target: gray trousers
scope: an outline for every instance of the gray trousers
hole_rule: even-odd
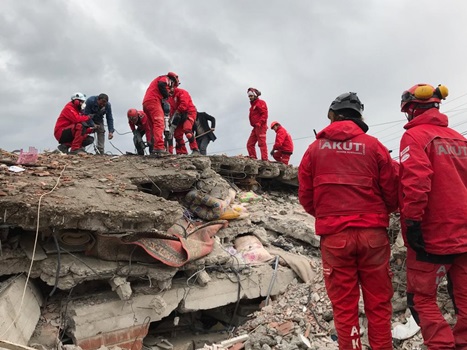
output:
[[[209,136],[205,135],[197,139],[197,142],[199,150],[201,155],[207,155],[207,147],[210,141],[210,140]]]
[[[105,129],[104,124],[95,124],[97,128],[96,129],[95,131],[97,139],[97,149],[99,153],[101,155],[105,153],[104,149],[105,143]]]

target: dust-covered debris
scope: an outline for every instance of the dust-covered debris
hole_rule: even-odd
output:
[[[32,283],[38,286],[46,301],[31,342],[50,350],[60,344],[71,347],[91,340],[72,336],[88,332],[83,326],[77,332],[70,311],[73,305],[77,311],[112,305],[138,305],[148,298],[147,308],[159,316],[160,321],[136,321],[138,313],[127,307],[123,317],[121,313],[123,306],[108,311],[111,322],[122,318],[138,327],[133,329],[141,347],[145,332],[150,336],[159,336],[163,331],[147,326],[161,322],[166,317],[176,318],[196,312],[186,298],[193,294],[200,296],[203,290],[212,292],[212,285],[221,290],[210,300],[200,300],[203,306],[227,307],[227,317],[211,311],[217,318],[212,330],[220,324],[225,332],[225,339],[248,334],[245,349],[337,349],[331,305],[327,296],[322,276],[318,237],[314,233],[314,218],[307,214],[298,202],[296,168],[280,164],[235,157],[216,156],[208,157],[173,156],[160,159],[139,156],[99,157],[88,155],[39,154],[36,163],[20,165],[25,171],[16,172],[8,169],[18,161],[18,154],[0,151],[0,278],[2,282],[13,275],[28,274]],[[140,247],[121,246],[121,239],[129,235],[154,233],[162,235],[181,217],[201,223],[188,209],[184,196],[193,189],[221,198],[230,189],[236,190],[228,225],[215,233],[211,252],[176,268],[157,261]],[[405,293],[405,248],[400,236],[399,218],[394,214],[388,233],[392,247],[391,263],[394,290],[393,305],[393,326],[404,324],[410,319]],[[238,285],[244,298],[254,294],[238,281],[249,281],[259,299],[253,313],[239,315],[239,309],[248,310],[247,306],[235,307],[242,300],[236,300]],[[264,249],[272,259],[260,262],[267,254],[255,255],[256,251],[237,251],[235,244],[236,238],[251,235],[257,237],[256,249]],[[454,312],[444,281],[440,286],[439,304],[449,322],[454,323]],[[408,339],[394,340],[394,349],[418,349],[423,345],[419,332]],[[360,311],[364,347],[368,347],[366,318],[361,304]],[[183,330],[189,340],[190,322],[176,322],[171,331]],[[293,283],[278,286],[281,282],[274,278],[276,268]],[[261,291],[251,283],[252,275],[265,286]],[[232,319],[247,321],[231,331]],[[115,347],[99,335],[99,346]],[[204,321],[205,339],[209,338],[210,322]],[[273,285],[282,292],[269,295],[268,291]],[[178,296],[174,292],[181,284],[185,294]],[[175,345],[178,336],[164,338]],[[169,295],[182,302],[172,305]],[[102,322],[102,330],[110,325]],[[219,340],[218,332],[211,340]]]

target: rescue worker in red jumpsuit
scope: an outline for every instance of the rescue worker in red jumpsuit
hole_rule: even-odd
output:
[[[78,92],[71,96],[71,101],[67,103],[61,112],[56,122],[54,129],[54,135],[59,144],[58,149],[64,153],[68,153],[69,148],[71,147],[69,154],[87,153],[84,148],[85,147],[93,143],[94,139],[93,137],[89,135],[94,129],[94,124],[92,120],[89,116],[81,114],[82,106],[86,99],[85,95],[79,92]]]
[[[183,137],[185,135],[189,143],[189,145],[193,155],[200,155],[199,150],[193,131],[193,124],[195,123],[197,116],[197,111],[190,95],[186,90],[174,87],[171,92],[170,104],[173,111],[172,122],[173,138],[175,138],[175,148],[176,154],[188,154]]]
[[[157,155],[161,155],[166,153],[163,136],[165,124],[164,123],[164,115],[168,115],[170,112],[170,106],[167,100],[169,96],[170,89],[179,85],[178,75],[170,71],[167,75],[160,76],[156,78],[150,83],[143,100],[143,110],[148,117],[149,126],[152,132],[152,136],[150,142],[152,146],[152,150],[151,154]]]
[[[149,126],[148,119],[144,111],[139,111],[133,108],[128,110],[127,114],[129,126],[132,131],[134,136],[133,141],[138,155],[144,155],[145,145],[142,138],[145,134],[146,142],[149,146],[149,153],[152,151],[150,142],[152,135],[151,130]]]
[[[463,135],[448,127],[448,117],[439,111],[440,101],[448,96],[448,89],[440,84],[437,88],[427,84],[418,84],[405,91],[401,98],[401,111],[407,114],[408,123],[404,126],[406,130],[402,137],[400,146],[401,208],[401,219],[405,242],[408,248],[406,265],[407,277],[407,303],[411,310],[415,320],[421,328],[425,344],[429,350],[446,349],[467,349],[467,140]],[[452,329],[446,321],[437,304],[437,292],[439,284],[446,276],[448,289],[458,320]]]
[[[391,320],[392,312],[391,300],[393,292],[389,262],[390,254],[390,245],[386,228],[389,224],[389,214],[398,207],[398,179],[389,151],[375,138],[366,134],[368,127],[362,119],[363,105],[355,92],[341,94],[332,102],[328,114],[331,124],[317,134],[317,140],[310,145],[304,155],[299,166],[299,201],[307,212],[315,217],[315,233],[320,236],[323,271],[326,289],[333,308],[335,326],[338,337],[339,349],[362,349],[360,334],[358,307],[361,286],[364,303],[365,313],[368,320],[368,338],[372,350],[392,350]]]
[[[271,122],[271,129],[276,132],[276,136],[274,145],[272,150],[270,154],[277,162],[281,162],[288,166],[290,158],[293,153],[293,143],[292,139],[290,135],[284,127],[276,121]]]
[[[250,100],[249,118],[250,124],[253,128],[247,142],[247,150],[250,158],[257,159],[255,146],[257,142],[261,153],[261,160],[268,161],[268,155],[266,139],[268,112],[267,106],[265,101],[259,98],[261,92],[254,88],[250,88],[246,91]]]

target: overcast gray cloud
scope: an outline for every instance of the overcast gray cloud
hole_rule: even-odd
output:
[[[404,117],[399,108],[401,91],[419,82],[447,85],[451,92],[442,109],[449,115],[452,125],[461,132],[467,130],[467,87],[465,83],[467,72],[464,24],[467,20],[467,2],[451,0],[440,1],[430,0],[344,0],[322,1],[298,0],[234,0],[161,1],[157,0],[51,0],[33,1],[1,0],[0,5],[0,63],[1,149],[12,150],[34,146],[41,150],[53,149],[58,145],[53,136],[53,128],[59,113],[74,92],[80,91],[89,96],[104,92],[110,95],[117,133],[111,142],[122,151],[132,151],[133,147],[125,112],[130,108],[140,108],[146,88],[154,78],[169,71],[178,73],[184,89],[189,91],[198,110],[208,112],[217,118],[217,141],[209,145],[208,153],[247,154],[245,144],[251,130],[248,119],[249,102],[246,93],[248,86],[259,88],[269,108],[269,121],[278,120],[290,131],[296,147],[291,163],[297,166],[306,148],[314,140],[313,129],[320,130],[327,125],[327,110],[332,100],[342,92],[356,91],[365,105],[365,118],[370,127],[369,133],[377,137],[397,155]],[[268,130],[268,142],[274,142],[275,132]],[[105,150],[120,153],[107,141]]]

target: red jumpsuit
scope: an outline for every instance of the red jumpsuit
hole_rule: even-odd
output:
[[[150,142],[152,135],[151,130],[149,126],[149,121],[144,111],[138,111],[138,115],[140,116],[137,123],[133,123],[129,120],[128,122],[131,130],[134,131],[137,129],[140,133],[142,135],[146,135],[146,142]]]
[[[137,111],[138,115],[138,118],[136,122],[134,122],[129,119],[128,122],[131,129],[133,133],[136,131],[142,139],[145,134],[147,144],[149,145],[149,151],[152,152],[152,145],[151,141],[152,139],[152,133],[149,124],[148,119],[144,111]],[[139,155],[144,155],[144,147],[138,144],[139,143],[138,139],[133,138],[134,143],[136,148]]]
[[[267,125],[268,113],[266,102],[258,98],[257,98],[250,102],[249,118],[250,124],[253,128],[247,142],[247,150],[250,158],[258,159],[257,158],[255,146],[257,142],[261,152],[261,160],[268,160],[268,156],[266,140]]]
[[[363,296],[366,316],[368,320],[368,337],[372,349],[392,349],[391,322],[392,311],[391,300],[393,292],[389,265],[390,247],[386,228],[389,223],[389,213],[397,208],[397,175],[388,151],[377,139],[366,134],[357,124],[350,120],[334,122],[317,134],[317,140],[310,145],[303,157],[299,167],[299,199],[305,210],[316,218],[316,234],[320,235],[324,278],[328,295],[332,303],[335,323],[340,349],[361,349],[358,307],[361,286]]]
[[[169,98],[169,79],[166,75],[158,77],[151,82],[147,90],[143,100],[143,109],[148,117],[149,126],[152,132],[152,138],[147,141],[152,144],[155,151],[165,150],[163,137],[164,127],[164,112],[162,108],[162,100]]]
[[[401,203],[401,215],[403,224],[406,219],[421,222],[421,230],[427,254],[418,254],[408,247],[407,260],[407,300],[415,319],[420,325],[425,345],[430,349],[467,349],[467,140],[459,133],[448,127],[448,118],[436,108],[432,108],[417,116],[403,127],[407,130],[402,137],[400,147]],[[437,289],[444,276],[447,276],[448,287],[457,316],[457,321],[453,330],[445,320],[437,305]],[[406,229],[403,225],[404,240]]]
[[[194,122],[196,121],[197,111],[190,95],[186,90],[178,88],[174,88],[174,92],[171,103],[171,110],[173,109],[174,113],[179,113],[182,118],[181,119],[174,132],[174,136],[176,143],[176,154],[188,154],[187,150],[185,146],[185,142],[183,138],[185,134],[189,142],[190,149],[193,151],[198,151],[198,146],[192,130]]]
[[[273,148],[274,152],[273,157],[276,161],[284,163],[286,165],[288,165],[291,156],[293,152],[293,143],[292,139],[290,135],[285,128],[280,125],[276,130],[276,135],[275,142]]]
[[[72,152],[84,146],[83,142],[93,130],[83,125],[84,122],[89,122],[90,118],[89,116],[80,114],[81,106],[73,102],[79,102],[76,100],[67,103],[61,112],[56,122],[54,129],[54,136],[60,144],[64,144],[70,147]]]

